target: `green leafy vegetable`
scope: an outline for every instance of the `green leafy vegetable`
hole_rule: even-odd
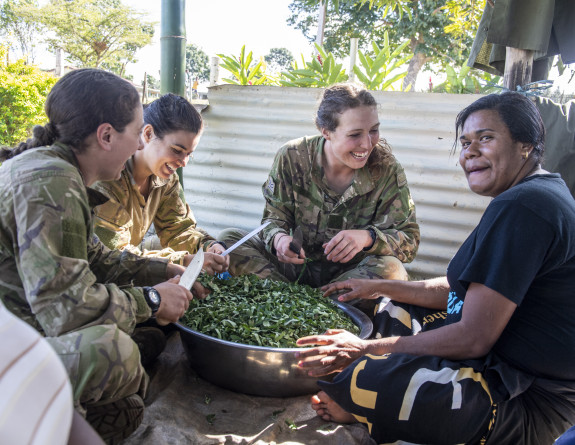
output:
[[[209,276],[200,276],[200,282],[211,290],[210,296],[203,300],[195,299],[190,302],[190,307],[180,321],[191,329],[216,338],[238,343],[270,347],[287,348],[295,347],[296,340],[301,337],[323,333],[326,329],[335,328],[345,329],[355,334],[359,334],[359,328],[328,298],[324,298],[321,291],[304,285],[261,279],[254,275],[247,275],[223,280]]]
[[[289,429],[293,430],[297,430],[297,426],[295,422],[293,420],[289,419],[285,419],[285,423],[286,423]]]

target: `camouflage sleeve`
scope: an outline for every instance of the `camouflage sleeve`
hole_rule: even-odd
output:
[[[265,201],[265,206],[262,221],[269,221],[271,222],[262,232],[261,236],[265,243],[267,251],[272,252],[273,238],[279,233],[289,233],[295,223],[294,214],[295,209],[294,194],[292,183],[292,168],[289,157],[287,155],[287,147],[283,146],[276,155],[267,180],[262,186],[262,190]]]
[[[55,170],[30,180],[14,181],[14,195],[22,198],[14,201],[18,207],[15,211],[18,244],[15,248],[15,257],[29,305],[47,336],[57,336],[78,328],[100,324],[117,324],[119,328],[128,333],[132,332],[135,324],[149,318],[151,312],[144,299],[141,289],[128,286],[123,289],[113,282],[100,282],[91,268],[90,262],[102,259],[88,254],[91,213],[83,183],[78,175],[64,174]],[[100,276],[107,274],[109,278],[122,277],[127,284],[131,266],[122,263],[121,258],[109,256],[107,264],[94,268]],[[136,267],[132,272],[139,273]],[[119,272],[111,272],[117,268]]]
[[[215,239],[208,234],[203,230],[197,227],[196,221],[192,211],[183,198],[183,191],[180,186],[179,182],[176,177],[167,185],[154,220],[154,225],[162,246],[166,246],[171,248],[176,251],[186,251],[191,253],[195,253],[201,248],[207,248]]]
[[[109,201],[95,208],[95,219],[94,230],[97,235],[104,245],[111,249],[125,250],[137,255],[153,258],[165,258],[174,263],[181,264],[184,257],[189,252],[185,251],[176,252],[171,248],[167,248],[159,250],[147,250],[138,245],[132,244],[132,231],[134,222],[129,212],[122,203],[122,192],[121,185],[116,181],[101,182],[94,188],[103,193],[109,198]]]
[[[383,176],[378,187],[381,192],[378,201],[376,213],[372,222],[369,226],[375,230],[377,236],[376,243],[366,253],[387,256],[394,256],[404,263],[411,262],[415,257],[419,245],[420,237],[419,227],[416,221],[415,206],[410,194],[405,173],[400,164],[397,161],[390,174]]]

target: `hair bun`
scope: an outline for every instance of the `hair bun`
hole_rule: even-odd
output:
[[[57,137],[57,130],[55,126],[49,122],[44,126],[37,125],[33,129],[33,136],[37,143],[41,146],[51,145],[55,141]]]

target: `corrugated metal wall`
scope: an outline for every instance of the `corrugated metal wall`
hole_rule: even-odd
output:
[[[288,140],[305,135],[318,134],[313,122],[317,103],[322,93],[321,89],[224,85],[210,88],[208,93],[209,105],[202,113],[206,123],[205,130],[192,162],[184,169],[184,181],[186,198],[198,221],[198,225],[215,236],[226,227],[254,228],[260,223],[264,202],[260,188],[266,179],[276,151]],[[416,260],[405,266],[414,277],[444,276],[447,264],[458,248],[477,223],[489,200],[471,193],[456,157],[450,154],[454,138],[454,120],[459,111],[480,96],[439,94],[389,92],[373,92],[380,106],[381,135],[391,144],[394,154],[405,168],[421,231],[421,243]]]

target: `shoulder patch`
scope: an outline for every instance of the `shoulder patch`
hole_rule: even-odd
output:
[[[406,175],[403,171],[397,174],[397,183],[398,187],[402,187],[406,185],[407,183]]]
[[[267,184],[266,186],[269,193],[273,194],[275,189],[275,184],[273,178],[270,176],[268,179]]]

